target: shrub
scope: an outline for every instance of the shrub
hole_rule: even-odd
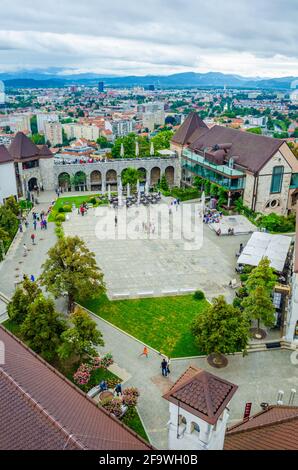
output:
[[[101,402],[101,406],[103,406],[107,411],[115,416],[115,417],[120,418],[122,414],[122,402],[120,399],[114,398],[112,400],[108,400],[104,401]]]
[[[129,407],[133,407],[136,406],[137,402],[137,398],[136,396],[127,394],[128,395],[123,395],[122,400],[123,404]]]
[[[79,385],[87,385],[90,379],[90,375],[91,369],[89,364],[81,364],[77,371],[76,372],[73,376],[74,382]]]
[[[199,290],[198,290],[193,294],[193,298],[196,300],[201,300],[205,299],[205,295],[203,291]]]
[[[64,237],[64,232],[62,227],[60,226],[56,226],[55,231],[55,233],[58,239],[60,239]]]
[[[64,208],[63,207],[59,207],[58,210],[59,213],[63,213],[64,212]]]
[[[55,221],[62,222],[63,222],[67,219],[65,219],[65,215],[64,213],[60,213],[55,216]]]
[[[71,212],[72,210],[72,209],[71,205],[67,204],[63,206],[63,211],[66,212]]]
[[[295,231],[295,214],[291,214],[287,217],[283,216],[273,213],[270,214],[265,216],[261,217],[259,221],[260,226],[271,232],[290,232]]]
[[[90,197],[88,200],[88,202],[93,204],[94,205],[95,205],[97,201],[95,197],[93,196],[94,197]]]
[[[127,388],[123,390],[123,394],[124,396],[127,395],[131,395],[137,397],[139,397],[140,394],[138,389],[135,387],[127,387]]]

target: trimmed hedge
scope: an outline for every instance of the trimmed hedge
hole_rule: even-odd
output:
[[[66,220],[65,215],[64,213],[58,213],[55,217],[55,221],[65,222],[64,221]]]

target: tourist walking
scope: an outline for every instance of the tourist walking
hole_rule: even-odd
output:
[[[162,376],[167,377],[168,371],[167,373],[168,367],[168,363],[164,357],[161,363],[161,366],[160,366],[162,370]]]
[[[239,248],[239,253],[242,253],[243,249],[243,245],[241,242]]]
[[[35,232],[37,227],[37,223],[36,219],[34,219],[33,224],[33,225]]]
[[[117,226],[118,220],[117,215],[115,215],[115,226]]]
[[[115,388],[115,393],[118,395],[116,396],[122,395],[122,387],[120,383],[118,383]]]
[[[148,359],[148,350],[147,346],[144,346],[143,349],[142,353],[139,355],[141,356],[145,355]]]
[[[23,246],[23,250],[24,250],[23,256],[27,256],[28,249],[26,244],[24,242]]]
[[[33,246],[35,243],[35,235],[33,232],[31,235],[31,239]]]
[[[23,227],[21,222],[19,225],[19,229],[20,233],[23,233]]]
[[[35,280],[35,278],[33,274],[30,276],[30,279],[33,283]]]

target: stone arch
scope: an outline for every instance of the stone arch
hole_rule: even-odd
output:
[[[111,187],[111,190],[113,190],[117,189],[117,174],[116,170],[112,169],[111,169],[106,172],[106,185]]]
[[[33,191],[33,190],[37,189],[38,185],[38,182],[36,177],[31,177],[28,181],[28,189],[29,191]]]
[[[65,191],[70,191],[71,189],[71,180],[70,176],[67,172],[63,172],[58,175],[58,187],[60,187]]]
[[[95,170],[91,172],[90,176],[90,180],[91,190],[101,190],[102,186],[102,175],[100,171],[99,170]]]
[[[151,169],[150,176],[150,182],[151,186],[153,186],[159,183],[161,176],[161,169],[158,167],[154,167]]]
[[[174,181],[175,171],[173,166],[168,166],[165,170],[165,175],[169,186],[173,186],[174,185]]]
[[[139,169],[138,167],[139,176],[140,174],[139,179],[140,182],[145,182],[147,178],[147,171],[144,167],[140,167]]]
[[[83,171],[79,170],[81,171],[76,172],[74,176],[74,186],[76,191],[82,191],[87,190],[87,183],[86,185],[87,179],[86,175]]]

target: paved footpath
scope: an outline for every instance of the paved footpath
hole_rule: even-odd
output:
[[[240,355],[229,356],[229,363],[226,368],[218,370],[209,366],[205,358],[177,360],[171,360],[171,375],[167,378],[162,377],[160,368],[161,356],[155,352],[149,349],[149,358],[138,356],[142,351],[143,344],[116,329],[98,317],[93,316],[104,337],[105,346],[102,350],[113,354],[114,359],[131,377],[125,384],[137,386],[140,391],[139,405],[138,407],[151,443],[159,449],[167,449],[167,421],[169,420],[168,403],[161,397],[191,363],[236,384],[239,388],[231,403],[230,424],[242,419],[245,403],[253,402],[252,413],[261,411],[259,404],[263,402],[276,403],[278,389],[284,390],[285,394],[284,404],[287,403],[292,388],[298,389],[298,366],[291,363],[291,351],[281,350],[251,353],[244,358]],[[298,404],[298,398],[294,404]]]
[[[253,413],[260,410],[259,404],[263,402],[276,403],[278,389],[284,390],[285,394],[284,404],[287,403],[291,388],[298,388],[298,366],[292,364],[290,359],[291,351],[280,350],[252,353],[244,358],[238,355],[229,357],[229,364],[225,369],[217,370],[210,368],[205,358],[188,360],[171,361],[171,376],[167,378],[162,378],[160,369],[161,355],[149,349],[149,357],[140,356],[143,347],[141,343],[121,332],[97,317],[93,316],[104,337],[105,343],[104,351],[112,353],[115,361],[128,379],[126,384],[138,387],[141,393],[138,408],[151,442],[158,449],[167,448],[167,422],[169,418],[168,404],[162,397],[169,387],[190,364],[203,368],[240,386],[231,403],[231,423],[242,418],[245,402],[253,402]],[[24,273],[37,277],[41,272],[41,266],[45,259],[47,251],[56,242],[55,225],[49,222],[47,231],[37,230],[37,245],[32,247],[30,237],[33,231],[32,220],[32,215],[29,215],[30,227],[25,233],[18,234],[6,258],[0,265],[0,290],[9,297],[13,293],[17,274],[21,279]],[[40,203],[36,208],[38,212],[48,208],[49,203],[55,196],[54,192],[40,195]],[[23,257],[23,245],[24,241],[30,249],[27,257]],[[1,302],[0,307],[1,323],[5,307]],[[294,404],[298,404],[298,398]]]

